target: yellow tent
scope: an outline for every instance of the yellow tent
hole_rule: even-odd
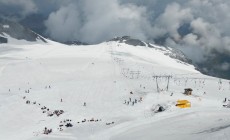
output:
[[[191,107],[191,103],[187,100],[178,100],[176,106],[180,108],[190,108]]]

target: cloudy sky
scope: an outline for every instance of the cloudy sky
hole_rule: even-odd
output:
[[[16,19],[22,19],[32,14],[40,14],[45,15],[46,19],[43,21],[46,28],[45,33],[51,38],[61,41],[77,40],[90,43],[98,43],[112,38],[118,36],[128,35],[140,39],[151,42],[163,41],[165,45],[182,49],[194,61],[201,61],[205,60],[205,55],[210,53],[214,49],[219,52],[230,52],[230,1],[228,0],[164,0],[0,0],[0,10],[1,16]],[[228,63],[224,63],[223,67],[226,68]],[[191,53],[192,51],[196,53]]]

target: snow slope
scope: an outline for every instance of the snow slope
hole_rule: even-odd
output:
[[[95,45],[81,46],[68,46],[54,42],[48,40],[48,44],[26,44],[28,45],[4,44],[0,44],[0,138],[2,140],[112,140],[127,140],[131,139],[142,140],[163,139],[161,140],[195,139],[220,140],[230,139],[230,108],[222,108],[224,97],[230,98],[230,86],[229,81],[203,75],[199,72],[195,70],[194,66],[179,61],[168,56],[164,55],[164,50],[150,48],[143,46],[131,46],[127,44],[112,41]],[[177,99],[186,99],[191,101],[192,108],[180,109],[175,106]],[[59,116],[47,117],[47,111],[44,114],[41,109],[45,105],[50,111],[59,110],[64,110],[64,113]],[[58,130],[61,121],[70,119],[73,126],[69,128],[63,127],[63,131]],[[158,103],[166,108],[165,112],[155,113],[153,110]],[[193,96],[186,96],[181,93],[188,87],[193,89]],[[167,79],[158,77],[156,84],[155,76],[165,76],[167,75],[172,76],[169,81],[169,87],[167,92]],[[45,127],[54,131],[48,135],[42,134]],[[128,105],[123,103],[130,100],[134,101],[143,98],[132,106],[132,102]],[[161,91],[157,93],[157,83]],[[93,118],[98,121],[89,122]],[[27,99],[32,103],[26,104]],[[82,123],[85,118],[86,122]],[[133,94],[129,94],[132,90]],[[174,96],[170,96],[172,92]],[[82,105],[86,102],[86,106]]]

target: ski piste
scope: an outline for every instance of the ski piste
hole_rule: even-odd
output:
[[[161,46],[153,45],[151,48],[147,46],[134,46],[116,41],[109,41],[94,45],[73,45],[69,46],[48,40],[44,43],[38,41],[33,43],[23,40],[19,40],[8,37],[10,43],[6,44],[0,44],[0,116],[0,140],[53,140],[58,139],[69,140],[73,139],[88,140],[113,140],[117,139],[121,140],[136,139],[140,140],[165,139],[175,140],[182,139],[190,140],[199,139],[206,140],[217,139],[219,140],[230,139],[230,117],[230,109],[222,106],[228,104],[228,100],[224,103],[225,98],[230,99],[230,85],[228,80],[207,76],[202,74],[196,70],[194,66],[165,54],[166,52],[173,53]],[[191,107],[187,108],[180,108],[176,106],[178,100],[186,100],[191,103]],[[193,90],[191,96],[183,94],[185,88],[190,88]]]

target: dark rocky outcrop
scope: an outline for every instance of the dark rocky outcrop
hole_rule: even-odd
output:
[[[13,38],[20,40],[22,40],[22,39],[27,41],[34,42],[38,40],[42,41],[42,42],[46,43],[46,40],[42,37],[28,28],[27,28],[23,26],[18,23],[6,20],[1,20],[0,23],[0,33],[2,37],[1,42],[6,43],[6,41],[7,37],[4,37],[4,34],[6,34]]]
[[[8,39],[0,36],[0,44],[3,43],[8,43]]]
[[[125,36],[121,37],[117,37],[109,41],[118,41],[120,43],[125,43],[129,45],[138,46],[146,46],[146,45],[143,41],[136,39],[134,39],[129,36]]]

